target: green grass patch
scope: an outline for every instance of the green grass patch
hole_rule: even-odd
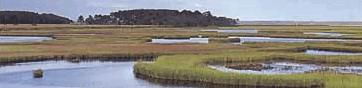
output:
[[[325,83],[325,87],[357,87],[362,86],[361,84],[357,82],[362,81],[361,77],[354,75],[346,75],[327,73],[322,74],[320,73],[303,74],[285,75],[264,75],[248,74],[226,73],[218,71],[212,70],[204,65],[203,62],[207,61],[220,60],[225,60],[225,57],[230,57],[230,60],[235,60],[247,62],[254,61],[259,61],[271,56],[276,55],[283,55],[290,58],[299,59],[307,59],[312,61],[318,59],[316,60],[335,61],[339,62],[342,61],[352,61],[357,60],[361,61],[361,56],[323,56],[309,55],[294,53],[296,54],[291,53],[265,52],[255,52],[233,53],[224,53],[220,55],[183,55],[165,56],[159,57],[155,63],[140,63],[136,64],[134,68],[137,72],[154,77],[158,78],[169,79],[194,80],[198,81],[216,83],[233,85],[237,84],[250,85],[274,85],[297,86],[308,86],[319,83]]]

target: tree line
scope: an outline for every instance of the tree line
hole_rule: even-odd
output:
[[[32,12],[24,11],[0,11],[0,23],[3,24],[68,24],[73,22],[73,21],[67,18],[59,16],[52,14],[45,14],[47,13],[40,14]]]
[[[134,10],[127,10],[115,12],[111,12],[110,15],[100,15],[102,14],[97,15],[96,13],[93,18],[90,14],[86,19],[81,14],[78,18],[78,22],[90,24],[117,24],[138,25],[163,25],[184,26],[209,26],[207,25],[225,26],[236,25],[237,20],[239,19],[234,19],[223,17],[217,17],[212,15],[210,11],[207,11],[202,13],[198,11],[197,10],[193,12],[188,10],[184,10],[180,12],[177,10],[172,10],[160,9],[156,10],[152,9],[138,9]]]

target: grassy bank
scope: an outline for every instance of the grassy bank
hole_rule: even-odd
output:
[[[333,61],[337,62],[346,61],[360,60],[361,56],[319,56],[299,54],[274,53],[268,52],[245,52],[243,53],[223,53],[223,55],[202,55],[198,56],[194,55],[181,55],[167,56],[159,57],[155,63],[149,64],[145,63],[141,63],[137,64],[134,68],[136,72],[147,75],[157,78],[168,79],[193,80],[199,81],[206,82],[234,85],[254,85],[258,86],[267,85],[277,85],[281,86],[304,87],[315,85],[319,83],[324,83],[325,87],[357,87],[362,86],[358,81],[362,81],[361,77],[354,75],[345,75],[329,73],[317,73],[305,74],[283,75],[265,75],[245,74],[229,73],[225,73],[218,71],[212,70],[204,65],[203,62],[207,61],[228,60],[226,61],[232,60],[238,62],[248,62],[259,61],[267,59],[271,56],[276,55],[282,55],[289,58],[314,61],[317,60]],[[229,59],[225,58],[229,56]]]
[[[207,82],[217,84],[237,85],[258,86],[268,86],[291,87],[306,87],[314,85],[318,85],[322,82],[320,79],[316,79],[308,76],[308,78],[304,78],[300,75],[287,75],[289,76],[283,75],[272,76],[262,75],[243,74],[229,73],[225,73],[217,71],[212,70],[201,64],[196,62],[199,62],[207,58],[204,56],[176,56],[170,57],[161,57],[153,64],[138,64],[134,67],[136,72],[147,75],[157,78],[168,79],[172,79],[187,80]],[[174,57],[182,57],[182,60],[177,58]],[[195,63],[186,63],[189,61]],[[210,57],[215,57],[214,55]],[[167,59],[172,58],[174,59]]]
[[[304,52],[309,49],[310,50],[316,50],[327,51],[342,52],[359,53],[361,53],[362,51],[362,47],[358,47],[354,46],[343,45],[339,43],[333,44],[334,43],[330,44],[316,44],[304,43],[303,45],[299,45],[294,47],[290,47],[286,48],[287,47],[281,48],[267,49],[259,50],[262,51],[268,51],[273,52],[273,51],[290,52],[296,52],[296,53],[300,52]]]
[[[44,61],[51,60],[97,60],[114,61],[139,61],[137,60],[149,61],[153,60],[155,58],[160,55],[165,55],[167,54],[156,53],[152,53],[134,54],[121,53],[117,54],[112,54],[106,53],[108,54],[80,54],[62,55],[45,55],[29,56],[25,56],[7,57],[1,57],[0,60],[0,65],[5,65],[17,63],[30,62]]]

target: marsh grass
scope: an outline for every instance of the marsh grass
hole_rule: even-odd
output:
[[[361,61],[361,56],[320,56],[291,53],[287,54],[274,52],[275,53],[265,52],[247,52],[243,53],[224,53],[224,55],[211,55],[205,56],[187,55],[183,55],[165,56],[159,57],[155,63],[149,64],[140,63],[135,65],[134,69],[137,72],[157,78],[170,79],[194,80],[206,82],[225,84],[235,85],[280,85],[297,87],[309,86],[314,85],[320,83],[324,83],[325,87],[357,87],[362,86],[358,81],[362,81],[362,78],[356,75],[345,75],[329,73],[294,74],[295,75],[264,75],[246,74],[226,73],[218,71],[212,70],[201,63],[206,61],[229,60],[233,60],[236,62],[247,62],[262,61],[266,59],[271,56],[280,55],[285,57],[283,58],[289,58],[307,60],[313,61],[318,60],[322,60],[330,62],[344,63],[349,63],[349,61]]]
[[[298,50],[307,48],[320,49],[326,49],[338,51],[362,51],[361,47],[348,45],[347,43],[360,43],[358,42],[315,42],[293,43],[271,43],[245,42],[241,45],[223,44],[219,43],[199,44],[184,44],[160,45],[144,43],[150,40],[152,36],[173,37],[188,37],[201,35],[209,37],[221,42],[227,42],[235,40],[217,40],[220,38],[226,38],[231,35],[226,33],[206,32],[197,31],[204,28],[171,28],[149,27],[130,28],[126,27],[118,28],[101,28],[102,26],[91,28],[84,27],[72,28],[73,25],[65,29],[60,27],[56,28],[41,28],[43,25],[39,25],[34,29],[24,29],[5,31],[0,34],[13,35],[33,35],[37,34],[54,35],[58,39],[49,41],[36,43],[16,43],[0,44],[0,61],[17,60],[34,60],[42,58],[89,58],[114,58],[122,56],[132,55],[153,54],[161,57],[157,58],[154,63],[137,63],[134,67],[135,72],[141,73],[155,78],[172,79],[192,80],[222,84],[235,85],[246,85],[253,86],[257,85],[272,86],[288,86],[309,87],[312,85],[323,85],[328,88],[337,87],[352,88],[361,87],[362,77],[354,75],[345,75],[329,73],[316,73],[304,74],[282,75],[263,75],[247,74],[227,73],[214,70],[208,68],[206,62],[217,62],[224,63],[250,62],[261,61],[273,57],[280,57],[299,60],[318,61],[322,61],[330,63],[340,63],[361,62],[361,56],[350,56],[340,55],[334,56],[312,55],[301,54]],[[258,36],[291,37],[310,38],[336,38],[332,37],[309,35],[304,35],[300,33],[306,31],[323,32],[337,32],[352,33],[357,34],[340,37],[341,38],[349,37],[358,38],[362,32],[358,32],[362,27],[341,27],[319,26],[300,26],[296,27],[290,26],[241,26],[239,27],[217,27],[222,29],[231,28],[243,28],[274,31],[290,31],[286,33],[239,34],[235,35]],[[63,34],[98,34],[96,35],[65,35]],[[296,52],[284,51],[293,48]]]
[[[193,56],[187,55],[180,59],[174,57],[181,57],[176,55],[171,57],[162,57],[158,58],[156,62],[152,64],[135,64],[135,71],[144,74],[149,75],[153,77],[167,79],[195,80],[198,81],[214,83],[219,84],[238,85],[259,86],[267,86],[300,87],[307,87],[313,85],[321,85],[318,83],[323,83],[322,79],[318,78],[313,78],[311,74],[295,75],[259,75],[247,74],[227,73],[221,72],[210,69],[204,65],[195,65],[195,62],[201,62],[207,58],[214,57],[216,56],[202,56],[204,57],[197,56]],[[174,58],[172,59],[166,59],[168,58]],[[190,62],[194,62],[194,63],[190,63]]]
[[[212,43],[239,43],[240,41],[240,39],[238,38],[209,38],[209,42]]]

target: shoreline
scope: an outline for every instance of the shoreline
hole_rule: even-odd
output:
[[[207,82],[192,80],[173,79],[168,79],[158,78],[146,75],[138,72],[134,72],[134,73],[136,76],[138,78],[151,81],[152,82],[157,82],[157,83],[161,82],[166,84],[169,83],[173,84],[172,83],[185,85],[185,84],[190,86],[194,86],[199,85],[198,87],[202,87],[217,88],[223,87],[232,88],[265,88],[296,88],[295,86],[289,86],[281,85],[283,86],[274,85],[270,86],[266,85],[253,85],[235,84],[231,84],[219,83]],[[298,86],[297,88],[323,88],[324,86],[324,84],[322,83],[317,84],[309,86]]]
[[[12,64],[17,63],[32,62],[36,62],[52,60],[77,60],[75,59],[84,60],[94,60],[113,61],[133,61],[142,60],[149,61],[153,60],[159,56],[151,53],[149,54],[101,54],[95,55],[83,54],[65,55],[59,55],[43,56],[45,55],[37,56],[32,56],[14,57],[8,57],[5,61],[4,59],[0,59],[0,66]]]
[[[313,83],[309,85],[299,84],[298,83],[290,85],[278,84],[274,84],[270,85],[261,83],[258,85],[258,83],[254,85],[255,84],[246,83],[242,83],[244,82],[240,81],[245,79],[231,79],[215,78],[211,78],[211,83],[209,80],[205,79],[197,79],[201,77],[198,77],[194,76],[190,78],[191,77],[187,77],[190,79],[184,79],[177,77],[181,75],[177,74],[171,74],[174,75],[170,78],[166,78],[169,77],[167,74],[158,73],[154,73],[145,69],[143,69],[144,71],[139,67],[135,65],[134,68],[134,72],[136,75],[137,76],[144,78],[142,79],[155,80],[164,80],[172,82],[191,83],[197,83],[201,84],[206,85],[209,87],[218,86],[227,87],[225,86],[232,87],[243,87],[247,88],[252,87],[258,88],[262,87],[275,88],[324,88],[325,84],[322,82],[317,83]],[[227,81],[221,82],[215,82],[221,80],[229,80],[230,83],[224,83]],[[157,76],[163,75],[163,77],[151,76],[153,75],[159,75]],[[238,80],[237,83],[234,82],[236,81],[234,80]],[[188,75],[182,75],[184,77]],[[191,76],[193,75],[189,75],[187,76]],[[209,77],[208,79],[210,79]],[[234,83],[232,83],[233,81]],[[147,75],[148,74],[150,75]],[[220,80],[217,80],[218,79]]]

